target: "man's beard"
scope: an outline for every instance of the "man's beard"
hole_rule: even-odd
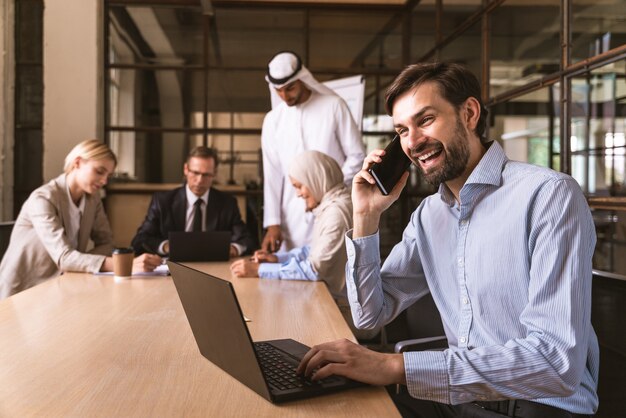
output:
[[[436,186],[447,181],[452,180],[462,175],[466,168],[468,163],[470,154],[468,140],[467,136],[464,132],[464,128],[458,116],[457,117],[454,135],[447,148],[442,149],[445,158],[442,165],[426,173],[417,160],[416,165],[422,175],[422,178],[429,184]]]

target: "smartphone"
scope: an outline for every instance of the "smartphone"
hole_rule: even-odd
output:
[[[383,195],[388,195],[393,189],[404,173],[411,166],[411,161],[404,152],[401,146],[401,142],[400,138],[397,134],[387,146],[381,162],[373,164],[368,171],[374,178],[379,189]]]

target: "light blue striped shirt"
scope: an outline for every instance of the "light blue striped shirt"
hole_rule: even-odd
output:
[[[407,352],[404,357],[408,391],[413,397],[452,404],[486,400],[527,399],[582,414],[593,414],[598,407],[597,389],[599,362],[598,342],[590,321],[591,311],[592,259],[596,238],[590,210],[579,186],[571,177],[545,168],[508,160],[499,144],[493,142],[461,190],[459,204],[446,186],[442,185],[438,193],[425,199],[413,214],[400,242],[394,247],[381,269],[378,234],[352,240],[350,231],[347,235],[347,290],[356,327],[367,329],[387,323],[430,290],[441,315],[449,345],[446,351]]]
[[[277,258],[278,263],[260,263],[258,273],[260,278],[269,279],[303,280],[318,281],[318,275],[309,260],[310,248],[308,245],[303,247],[295,248],[287,252],[278,252],[274,254]]]

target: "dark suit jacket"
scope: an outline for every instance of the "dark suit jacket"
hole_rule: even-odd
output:
[[[166,192],[158,192],[154,194],[145,219],[131,242],[136,254],[148,252],[156,252],[161,242],[168,239],[169,231],[184,231],[187,205],[185,186]],[[221,191],[211,188],[208,201],[206,217],[206,231],[232,231],[231,242],[240,244],[246,247],[246,254],[255,249],[254,241],[241,217],[235,198]]]

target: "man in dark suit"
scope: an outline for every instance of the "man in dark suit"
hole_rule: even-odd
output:
[[[184,185],[171,191],[154,193],[146,218],[131,242],[136,254],[151,252],[163,255],[169,255],[169,244],[168,237],[170,231],[232,231],[230,255],[235,257],[255,249],[254,241],[241,217],[235,198],[211,187],[216,174],[218,162],[217,153],[215,149],[199,146],[191,151],[184,166],[184,174],[186,181]]]

